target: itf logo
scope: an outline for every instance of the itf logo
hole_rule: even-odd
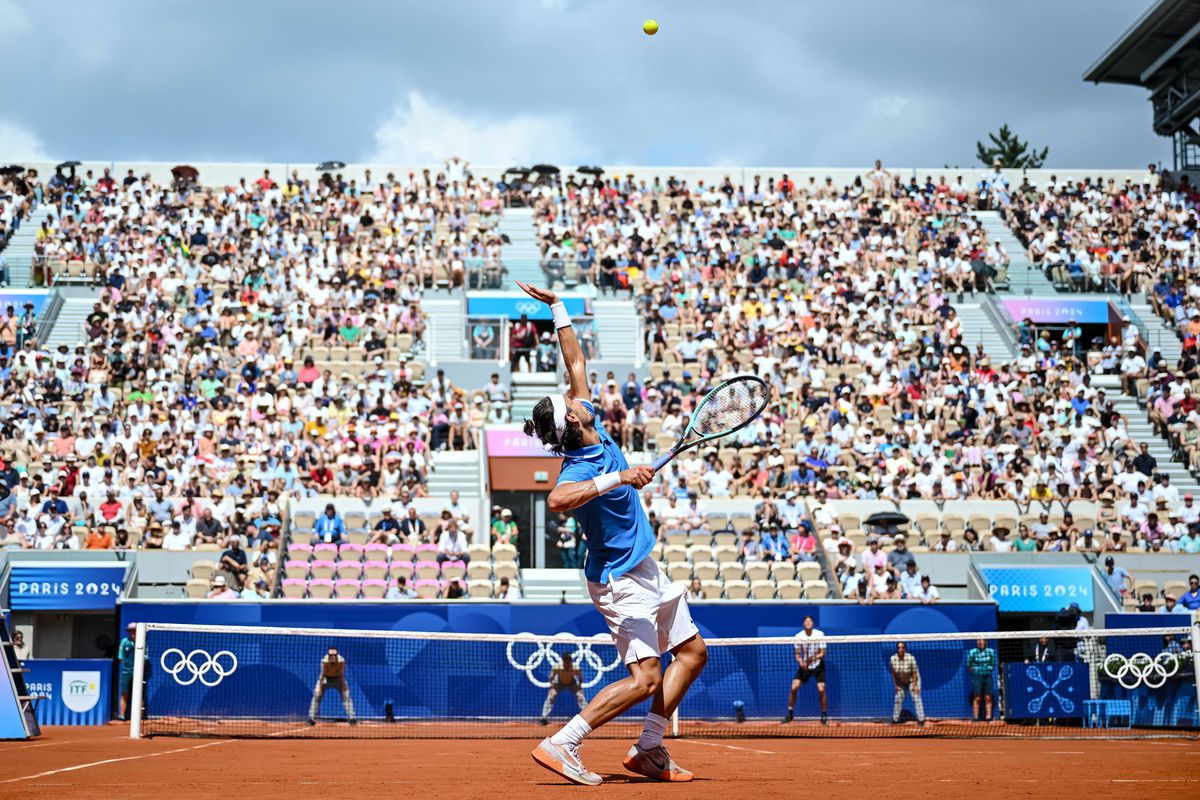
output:
[[[96,671],[63,671],[62,676],[62,685],[61,698],[63,703],[69,710],[79,713],[84,713],[95,707],[100,697],[100,673]]]

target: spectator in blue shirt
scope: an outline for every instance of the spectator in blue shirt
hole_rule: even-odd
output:
[[[773,525],[763,539],[762,543],[764,560],[771,561],[786,561],[789,557],[789,545],[786,537],[778,527]]]
[[[339,516],[333,503],[327,503],[324,514],[317,519],[314,525],[313,543],[330,543],[339,544],[344,541],[346,533],[346,527],[343,519]]]
[[[1189,589],[1181,595],[1179,602],[1183,607],[1189,610],[1194,611],[1200,610],[1200,576],[1192,573],[1189,577]]]

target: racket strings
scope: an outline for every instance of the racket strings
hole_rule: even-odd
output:
[[[769,389],[764,382],[757,380],[734,380],[721,387],[698,408],[693,423],[693,432],[702,437],[726,432],[740,427],[759,415],[769,400]]]

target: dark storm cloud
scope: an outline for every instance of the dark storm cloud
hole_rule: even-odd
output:
[[[208,0],[198,3],[109,0],[104,2],[0,0],[0,41],[12,64],[30,64],[28,78],[10,82],[0,117],[0,151],[38,149],[54,157],[174,160],[422,159],[453,149],[476,162],[538,157],[615,163],[856,165],[878,156],[891,164],[974,165],[974,141],[1005,122],[1033,142],[1050,146],[1052,166],[1135,166],[1169,155],[1168,143],[1152,135],[1147,97],[1138,89],[1084,85],[1080,74],[1148,6],[1148,0],[1011,0],[1005,5],[961,0],[828,2],[568,0],[450,0],[416,3]],[[657,16],[663,28],[653,39],[639,33],[644,16]]]

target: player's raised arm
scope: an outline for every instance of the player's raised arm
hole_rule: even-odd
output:
[[[530,296],[550,306],[553,314],[557,337],[566,367],[570,383],[570,395],[579,399],[590,400],[591,392],[587,384],[585,359],[568,315],[555,293],[517,281],[517,285]]]

